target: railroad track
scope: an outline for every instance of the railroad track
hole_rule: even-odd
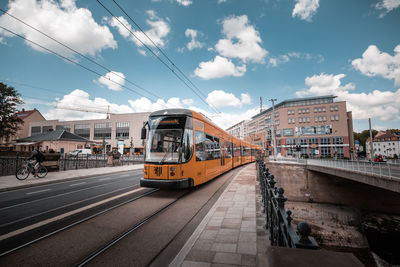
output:
[[[192,191],[188,190],[183,190],[184,193],[180,195],[172,202],[162,207],[157,211],[148,216],[120,235],[92,253],[77,264],[74,266],[78,267],[85,266],[91,262],[96,258],[105,252],[110,248],[115,245],[129,235],[133,233],[155,217],[166,210],[167,209],[189,193]]]
[[[113,210],[144,197],[145,197],[159,191],[159,189],[152,189],[138,196],[133,197],[126,200],[120,203],[114,205],[89,216],[83,218],[79,220],[64,226],[63,227],[41,236],[12,248],[8,248],[4,249],[5,248],[4,243],[8,240],[1,240],[0,243],[1,250],[0,251],[0,259],[5,256],[14,252],[20,250],[38,242],[45,239],[55,235],[61,232],[83,223]]]

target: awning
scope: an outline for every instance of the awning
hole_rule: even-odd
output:
[[[16,146],[21,145],[25,145],[23,146],[31,145],[39,143],[40,142],[18,142],[16,143],[10,143],[7,145],[18,145]]]

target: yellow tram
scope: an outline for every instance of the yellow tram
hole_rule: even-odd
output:
[[[231,169],[244,164],[255,161],[257,153],[261,153],[261,147],[252,144],[239,139],[229,134],[214,124],[209,120],[199,113],[186,109],[167,109],[154,112],[148,117],[150,118],[142,130],[142,139],[146,139],[145,154],[144,175],[139,184],[144,187],[163,188],[184,188],[196,186],[206,182]],[[147,124],[149,131],[145,130]]]

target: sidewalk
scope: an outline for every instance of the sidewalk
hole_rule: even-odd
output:
[[[254,164],[249,164],[237,174],[229,185],[217,201],[178,254],[169,266],[214,266],[218,265],[243,266],[265,266],[265,252],[268,245],[267,240],[266,231],[262,229],[263,219],[257,220],[257,214],[261,214],[256,204],[256,172]]]
[[[21,181],[17,179],[15,175],[4,176],[0,176],[0,192],[39,185],[46,184],[56,183],[62,181],[73,180],[93,176],[103,175],[121,172],[134,170],[143,169],[143,164],[136,164],[134,165],[130,165],[111,167],[102,167],[98,168],[82,169],[63,171],[53,172],[49,172],[46,177],[42,178],[35,178],[30,174],[26,180]]]

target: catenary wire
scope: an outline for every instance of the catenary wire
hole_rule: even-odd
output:
[[[59,57],[79,66],[84,69],[97,75],[101,77],[105,77],[104,76],[96,71],[89,68],[81,64],[62,55],[56,52],[37,43],[27,38],[8,29],[0,25],[0,28],[25,40],[45,50],[58,56]],[[107,79],[112,82],[130,91],[146,98],[149,98],[147,97],[141,93],[134,90],[122,84],[115,81],[108,77]],[[165,104],[159,104],[167,108],[168,108]],[[155,102],[157,102],[153,99],[150,99]]]
[[[20,22],[43,35],[59,44],[68,49],[79,55],[87,60],[100,67],[107,71],[112,73],[117,76],[123,79],[132,85],[140,89],[153,96],[154,97],[163,99],[161,97],[156,95],[148,90],[137,84],[131,81],[108,68],[104,66],[92,59],[86,56],[74,49],[68,46],[54,38],[36,28],[20,19],[16,17],[4,10],[0,8],[0,12],[1,11],[16,20]]]
[[[175,69],[170,66],[161,58],[146,44],[132,32],[132,30],[128,27],[107,8],[100,0],[96,0],[111,16],[115,19],[135,38],[152,54],[166,67],[187,87],[194,93],[198,96],[200,100],[206,104],[208,106],[212,107],[207,101],[203,99],[204,98],[198,94],[186,81],[175,72]],[[213,108],[214,112],[219,113],[215,108]]]

